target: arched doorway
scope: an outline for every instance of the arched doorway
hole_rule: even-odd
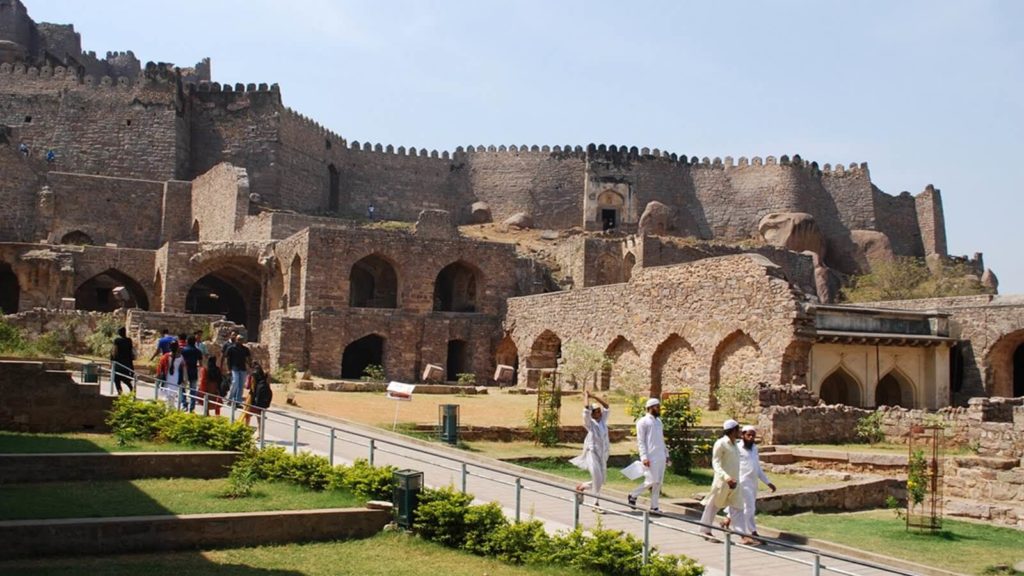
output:
[[[513,370],[511,384],[515,386],[518,382],[518,366],[519,362],[517,346],[510,335],[506,335],[498,344],[495,351],[495,360],[497,365],[502,365],[511,366]]]
[[[75,292],[75,305],[77,309],[94,311],[109,312],[122,307],[132,308],[149,309],[149,303],[145,291],[137,281],[117,269],[109,269],[81,283]],[[113,292],[119,287],[123,287],[124,291]]]
[[[1020,344],[1016,349],[1013,356],[1013,397],[1019,397],[1024,396],[1024,344]]]
[[[457,381],[460,373],[472,373],[470,349],[466,341],[458,339],[448,340],[446,368],[448,381]]]
[[[385,339],[381,336],[372,334],[351,342],[345,349],[342,357],[341,378],[350,379],[358,379],[362,378],[367,367],[373,365],[384,367],[384,351]]]
[[[93,245],[94,243],[90,236],[80,230],[76,230],[63,235],[60,241],[60,244],[71,245]]]
[[[860,388],[857,380],[842,367],[838,367],[822,382],[819,394],[820,399],[829,405],[840,404],[856,407],[861,406],[860,393]]]
[[[622,276],[623,282],[628,282],[631,278],[633,270],[636,265],[636,258],[632,252],[628,252],[623,260]]]
[[[381,255],[374,254],[358,260],[352,267],[349,278],[350,290],[350,307],[379,308],[396,308],[398,304],[398,276],[392,263]]]
[[[301,305],[302,264],[302,259],[300,255],[295,255],[290,266],[289,276],[288,303],[289,307],[292,307]]]
[[[463,312],[477,312],[477,290],[479,271],[465,262],[459,261],[448,265],[439,273],[435,281],[434,298],[434,311]]]
[[[613,229],[619,226],[620,221],[625,203],[623,197],[618,193],[612,190],[606,190],[598,196],[598,214],[601,224],[601,229],[605,231]]]
[[[713,356],[710,378],[706,392],[702,386],[694,386],[694,397],[700,407],[705,399],[708,410],[716,410],[718,406],[717,392],[721,386],[738,386],[755,387],[759,385],[761,354],[758,344],[747,334],[741,330],[736,330],[721,341]]]
[[[559,337],[549,330],[545,330],[537,338],[531,347],[530,354],[526,359],[527,377],[527,386],[536,387],[546,371],[554,371],[558,365],[558,360],[561,356],[561,341]]]
[[[910,409],[914,407],[914,394],[913,387],[909,380],[897,371],[893,370],[880,379],[875,391],[875,406],[899,406]]]
[[[4,262],[0,262],[0,314],[13,314],[19,312],[20,286],[18,279],[10,265]]]
[[[194,283],[187,294],[185,306],[186,312],[198,314],[217,314],[225,316],[228,320],[245,326],[250,342],[259,340],[260,308],[262,290],[260,276],[256,269],[240,264],[229,264],[222,267],[202,277]]]
[[[677,334],[673,333],[659,345],[652,357],[651,372],[651,384],[650,397],[660,397],[663,392],[676,392],[690,384],[695,372],[696,364],[696,356],[692,347],[688,342]]]
[[[328,167],[328,210],[331,212],[338,212],[340,204],[340,176],[338,171],[334,164],[330,164]]]
[[[642,375],[635,373],[639,355],[634,345],[623,336],[619,335],[605,350],[605,355],[609,361],[602,368],[600,380],[600,390],[610,390],[612,383],[614,370],[616,384],[626,384],[627,386],[635,384],[633,381]]]

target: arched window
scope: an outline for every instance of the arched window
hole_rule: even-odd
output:
[[[860,388],[857,380],[842,367],[839,367],[822,381],[819,397],[828,405],[839,404],[856,407],[861,406],[860,393]]]
[[[623,370],[630,371],[631,367],[635,372],[635,367],[639,359],[638,353],[634,345],[627,339],[619,334],[605,350],[605,356],[610,360],[602,369],[600,377],[600,390],[608,390],[612,387],[613,373],[614,370],[621,375]],[[634,376],[642,378],[644,374],[634,374]]]
[[[555,370],[558,365],[558,360],[561,356],[561,341],[559,337],[549,330],[545,330],[537,338],[531,347],[530,354],[526,359],[527,377],[527,385],[535,388],[546,372]]]
[[[295,255],[290,266],[289,277],[288,304],[292,307],[301,305],[302,263],[302,259],[300,255]]]
[[[81,283],[75,292],[76,309],[108,312],[122,307],[149,310],[149,303],[145,291],[137,281],[117,269],[109,269]]]
[[[875,391],[875,406],[900,406],[904,408],[914,408],[914,393],[912,384],[903,375],[894,369],[880,379]]]
[[[477,312],[477,288],[479,272],[473,267],[466,263],[459,261],[446,266],[438,275],[435,282],[434,297],[434,311],[463,312]]]
[[[396,308],[398,304],[398,276],[394,267],[390,261],[379,255],[374,254],[357,261],[352,267],[349,278],[350,294],[350,306],[368,308]]]
[[[623,263],[622,271],[623,281],[628,282],[631,278],[633,271],[636,265],[636,258],[632,252],[628,252],[624,258]]]
[[[384,355],[385,339],[381,336],[372,334],[351,342],[345,349],[342,357],[341,378],[350,379],[358,379],[362,378],[368,366],[373,365],[384,367]]]
[[[76,230],[65,234],[61,239],[59,243],[69,245],[93,245],[94,243],[90,236],[80,230]]]

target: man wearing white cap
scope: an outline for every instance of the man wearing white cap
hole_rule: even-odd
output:
[[[645,405],[646,414],[636,422],[636,430],[640,460],[644,467],[644,482],[630,493],[627,498],[630,505],[635,506],[638,496],[646,490],[651,490],[651,512],[660,512],[659,505],[660,488],[662,484],[667,462],[667,449],[665,444],[662,424],[659,418],[660,414],[660,401],[656,398],[649,398]]]
[[[738,487],[738,482],[740,470],[740,456],[736,441],[739,435],[740,427],[737,421],[728,418],[723,424],[723,434],[714,444],[712,451],[713,482],[709,493],[702,502],[705,506],[701,521],[705,526],[700,529],[708,541],[715,541],[710,528],[719,509],[729,507],[730,513],[741,511],[742,501]],[[731,519],[727,518],[724,523],[727,528],[730,524]]]
[[[730,509],[730,517],[736,518],[736,530],[748,536],[744,537],[741,543],[751,545],[759,545],[759,541],[749,537],[758,535],[755,521],[756,507],[756,498],[759,480],[765,483],[773,493],[777,488],[768,478],[762,469],[756,444],[756,428],[750,424],[742,427],[738,445],[740,458],[739,490],[742,500],[742,507],[738,514]]]
[[[582,492],[591,490],[595,496],[594,509],[596,513],[601,513],[599,496],[606,479],[610,447],[608,429],[609,405],[605,400],[596,395],[591,395],[589,391],[584,391],[583,425],[587,432],[583,445],[583,453],[571,462],[590,473],[591,481],[578,484],[575,489],[581,493],[580,498],[582,502]],[[594,404],[589,403],[591,398],[595,400]]]

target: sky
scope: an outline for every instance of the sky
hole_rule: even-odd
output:
[[[76,25],[86,51],[133,51],[141,61],[164,61],[187,67],[210,56],[214,82],[279,83],[285,104],[351,141],[452,151],[459,145],[585,145],[591,142],[653,148],[699,157],[795,155],[822,163],[868,162],[873,183],[888,194],[918,193],[931,183],[942,192],[949,254],[984,254],[985,264],[999,277],[1001,294],[1024,293],[1024,269],[1015,251],[1024,245],[1024,187],[1014,171],[1024,159],[1024,35],[1015,32],[1024,21],[1024,1],[934,0],[642,2],[558,0],[516,1],[175,0],[24,0],[33,20]]]

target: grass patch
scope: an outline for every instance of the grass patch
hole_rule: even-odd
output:
[[[674,474],[670,471],[666,472],[661,494],[671,498],[692,498],[696,492],[704,493],[708,491],[712,482],[713,474],[710,468],[694,468],[690,474],[683,476]],[[521,464],[525,467],[545,472],[576,481],[589,480],[589,473],[572,465],[563,459],[547,458]],[[823,484],[822,480],[800,475],[786,475],[774,474],[770,477],[779,489],[794,488]],[[618,470],[610,466],[606,487],[622,491],[629,491],[636,487],[640,481],[629,480],[620,474]]]
[[[190,552],[32,560],[0,563],[0,573],[27,576],[53,576],[75,573],[93,576],[179,576],[183,574],[203,574],[217,576],[327,576],[336,575],[387,576],[478,576],[482,574],[493,576],[583,576],[589,573],[562,567],[514,566],[443,547],[406,534],[391,532],[360,540]]]
[[[171,443],[137,440],[121,446],[113,435],[93,433],[39,434],[0,431],[0,454],[17,454],[88,453],[167,451],[204,451],[210,449],[202,446],[189,446]]]
[[[943,530],[935,534],[906,530],[904,521],[896,518],[889,510],[875,510],[866,512],[821,514],[812,512],[789,516],[758,515],[758,522],[766,526],[813,537],[927,565],[970,574],[982,574],[987,567],[997,564],[1007,564],[1011,566],[1024,559],[1024,533],[1015,529],[947,519],[943,521]]]
[[[362,506],[364,502],[348,492],[337,490],[317,492],[283,482],[258,482],[253,497],[233,499],[222,497],[228,487],[227,479],[176,479],[146,479],[129,481],[65,482],[5,485],[0,492],[0,520],[128,516],[178,514],[223,513],[280,510],[355,507]]]

